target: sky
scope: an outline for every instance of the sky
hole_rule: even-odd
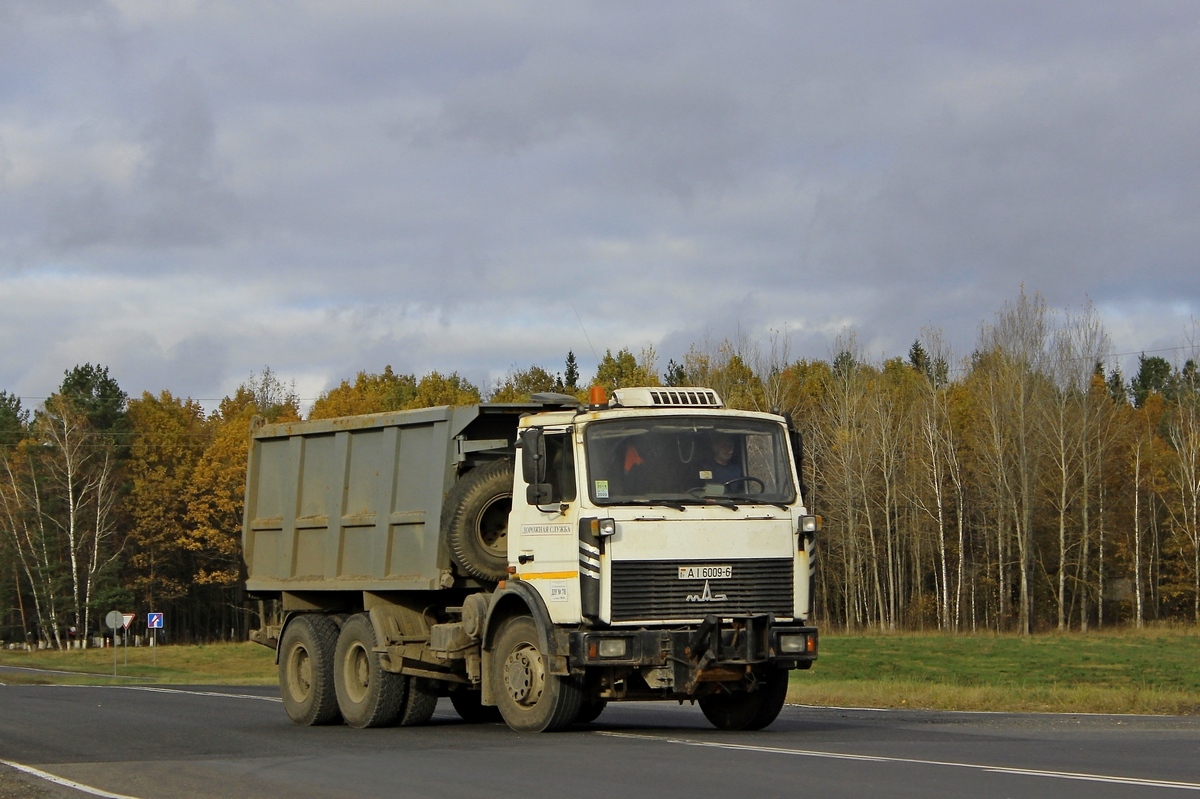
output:
[[[796,358],[828,358],[849,331],[869,358],[904,356],[924,328],[938,328],[958,354],[970,353],[986,323],[1024,288],[1063,313],[1094,303],[1127,374],[1139,351],[1183,358],[1200,302],[1200,3],[1142,0],[820,2],[547,2],[423,0],[0,0],[0,387],[34,408],[76,363],[103,364],[130,396],[164,390],[214,403],[267,366],[307,401],[361,371],[458,372],[485,390],[510,370],[535,365],[559,372],[570,349],[587,377],[606,350],[655,348],[660,372],[690,349],[731,338]]]

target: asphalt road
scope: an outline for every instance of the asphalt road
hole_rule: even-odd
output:
[[[346,727],[298,728],[289,722],[273,688],[0,686],[0,797],[7,799],[79,799],[90,794],[15,768],[30,768],[103,794],[148,799],[326,799],[332,797],[496,797],[687,797],[693,799],[780,797],[1082,797],[1086,798],[1200,796],[1200,718],[958,713],[787,707],[773,727],[758,733],[721,733],[708,726],[697,708],[662,703],[611,705],[596,723],[548,735],[515,734],[502,725],[466,725],[444,699],[430,726],[357,731]]]

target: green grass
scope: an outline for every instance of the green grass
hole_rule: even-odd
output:
[[[1200,713],[1200,632],[1192,627],[1040,636],[905,634],[881,635],[822,635],[819,659],[810,672],[794,675],[788,700],[801,703],[875,707],[924,707],[937,709],[1190,714]]]
[[[935,634],[847,635],[823,632],[819,659],[810,671],[793,673],[789,702],[854,707],[903,707],[957,710],[1177,714],[1200,714],[1200,628],[1182,627],[1027,637],[985,634],[952,636]],[[76,675],[1,672],[0,683],[38,683],[275,684],[274,652],[253,643],[130,649],[117,651],[117,680],[113,679],[113,649],[27,652],[0,651],[0,666],[22,666],[84,673]]]
[[[12,684],[114,684],[145,683],[168,684],[274,684],[277,680],[273,651],[258,644],[241,643],[186,646],[116,648],[116,679],[114,679],[114,649],[99,649],[25,652],[0,650],[0,665],[77,672],[72,675],[0,671],[0,682]]]

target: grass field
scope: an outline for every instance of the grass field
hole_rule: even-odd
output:
[[[1200,630],[1189,627],[1025,637],[1006,635],[954,636],[931,634],[859,635],[823,634],[819,659],[811,671],[794,675],[788,700],[808,704],[873,707],[918,707],[943,709],[1172,714],[1200,714]]]
[[[0,666],[64,671],[76,674],[54,674],[5,671],[0,673],[0,681],[12,684],[110,684],[114,683],[199,684],[274,684],[277,680],[273,651],[256,643],[183,646],[140,647],[59,651],[47,650],[29,652],[0,650]],[[116,679],[114,679],[114,651],[116,658]]]
[[[812,670],[794,674],[788,701],[805,704],[863,707],[915,707],[940,709],[1175,714],[1200,714],[1200,629],[1186,627],[1029,637],[1002,635],[947,636],[936,634],[854,635],[822,634],[820,658]],[[116,682],[170,684],[275,684],[274,652],[253,643],[118,649]],[[79,672],[74,675],[0,671],[0,683],[113,683],[113,649],[77,651],[0,652],[0,665]]]

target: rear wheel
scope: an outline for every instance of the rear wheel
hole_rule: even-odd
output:
[[[399,718],[399,725],[404,726],[416,726],[423,725],[429,722],[435,712],[439,696],[437,684],[425,678],[413,677],[405,677],[407,688],[404,701],[404,706]]]
[[[334,659],[334,679],[338,706],[347,725],[358,728],[388,726],[393,725],[399,720],[404,706],[407,680],[400,675],[382,670],[379,654],[375,652],[376,638],[373,626],[366,614],[357,614],[347,620],[338,638]]]
[[[461,689],[450,692],[450,700],[455,710],[462,719],[469,723],[494,723],[504,721],[498,708],[494,706],[483,705],[481,691]]]
[[[578,716],[583,698],[581,686],[575,679],[549,674],[544,653],[540,650],[536,626],[529,616],[519,616],[508,620],[500,630],[492,655],[491,679],[495,700],[506,723],[514,730],[521,732],[538,732],[562,729],[572,723]]]
[[[280,641],[278,673],[282,699],[286,712],[294,723],[305,726],[336,723],[340,718],[334,685],[333,662],[338,630],[334,621],[330,617],[312,614],[300,616],[289,623]]]
[[[713,695],[701,698],[699,703],[705,716],[715,727],[725,730],[760,730],[771,724],[778,716],[785,702],[790,672],[780,669],[770,669],[755,690],[750,692],[741,691],[733,693]]]

